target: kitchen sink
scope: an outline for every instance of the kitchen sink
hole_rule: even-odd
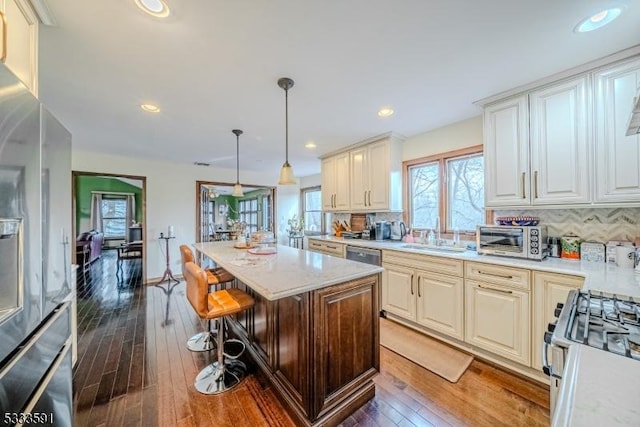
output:
[[[407,244],[399,247],[406,249],[425,250],[431,250],[449,252],[462,252],[466,251],[466,247],[462,246],[444,245],[415,244]]]

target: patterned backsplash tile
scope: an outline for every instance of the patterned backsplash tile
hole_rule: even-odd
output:
[[[584,209],[523,210],[496,210],[493,217],[506,216],[536,216],[540,218],[540,224],[548,226],[548,236],[562,236],[571,232],[584,240],[593,240],[603,242],[611,240],[621,240],[634,241],[636,236],[640,236],[640,208],[587,208]]]

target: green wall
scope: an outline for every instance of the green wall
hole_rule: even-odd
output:
[[[90,229],[90,225],[92,191],[135,193],[135,205],[136,210],[135,215],[136,222],[142,222],[142,189],[131,185],[116,178],[105,177],[89,175],[77,175],[76,179],[76,228],[77,234]],[[85,223],[84,230],[82,228]]]

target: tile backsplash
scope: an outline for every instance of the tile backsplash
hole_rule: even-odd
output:
[[[382,213],[371,213],[375,215],[375,221],[402,221],[402,213],[390,213],[384,212]],[[351,213],[333,213],[331,216],[331,221],[338,220],[342,221],[343,220],[348,222],[346,223],[350,223]]]
[[[563,209],[541,210],[498,210],[494,211],[494,217],[505,216],[535,216],[540,218],[540,224],[548,226],[548,236],[561,236],[571,232],[584,240],[593,240],[603,242],[611,240],[621,240],[634,241],[636,236],[640,236],[640,208],[587,208],[585,209]]]

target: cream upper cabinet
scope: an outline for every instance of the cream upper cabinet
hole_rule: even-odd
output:
[[[596,168],[595,201],[604,203],[619,202],[640,202],[640,134],[625,136],[631,113],[634,98],[640,90],[640,58],[633,61],[627,62],[603,69],[594,73],[595,107],[596,114],[595,127],[595,143],[596,149],[595,164]]]
[[[348,210],[350,206],[349,193],[350,184],[349,177],[349,153],[342,153],[323,159],[321,164],[322,178],[321,182],[322,188],[322,207],[324,211],[341,211]]]
[[[485,175],[485,203],[486,207],[528,205],[530,201],[529,179],[528,128],[529,124],[528,101],[526,96],[519,96],[488,106],[484,109],[484,153]]]
[[[532,205],[590,203],[589,182],[589,151],[591,147],[591,131],[590,106],[588,93],[589,81],[588,76],[581,77],[564,82],[530,93],[530,177],[532,189]]]
[[[380,140],[349,151],[350,161],[351,193],[350,192],[351,210],[359,211],[402,211],[402,200],[401,161],[400,146],[390,138]]]
[[[38,93],[38,20],[32,8],[27,0],[0,0],[0,10],[4,15],[4,26],[6,26],[6,38],[0,44],[1,54],[4,63],[31,91],[36,97]]]
[[[591,123],[588,100],[588,76],[584,76],[572,80],[561,82],[527,94],[507,99],[485,107],[484,114],[485,206],[490,207],[513,206],[584,204],[590,202],[589,173],[590,127]]]
[[[323,211],[362,211],[371,212],[394,211],[402,211],[402,179],[400,138],[392,134],[387,134],[357,144],[347,151],[326,157],[322,161],[322,179]]]
[[[532,367],[538,370],[542,370],[542,359],[543,337],[548,324],[556,320],[555,311],[558,303],[565,303],[569,292],[573,289],[578,289],[582,287],[584,282],[584,278],[559,274],[533,271],[533,293],[534,297],[533,312],[533,335],[532,339],[533,345]]]
[[[465,284],[465,296],[466,318],[465,341],[476,346],[527,366],[530,364],[530,322],[529,295],[528,291],[475,281],[466,279]]]

